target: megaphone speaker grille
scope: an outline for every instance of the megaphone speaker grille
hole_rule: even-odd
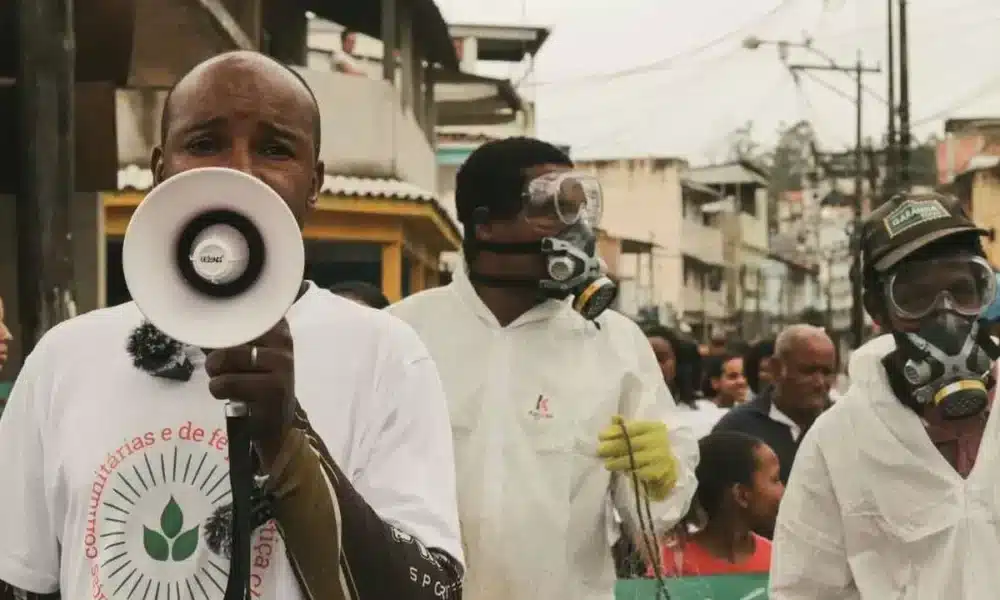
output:
[[[282,198],[261,180],[239,171],[218,168],[188,170],[165,181],[150,192],[135,211],[127,229],[123,247],[123,273],[132,298],[147,319],[167,335],[183,343],[206,348],[226,348],[246,343],[264,334],[282,318],[294,302],[300,288],[304,272],[304,248],[298,223]]]
[[[176,257],[177,265],[186,283],[199,292],[215,298],[231,298],[247,291],[259,278],[266,260],[266,249],[261,234],[250,220],[242,214],[228,210],[212,210],[197,216],[183,229],[176,245]],[[238,251],[232,247],[238,244],[242,246]],[[234,241],[227,244],[227,236]]]

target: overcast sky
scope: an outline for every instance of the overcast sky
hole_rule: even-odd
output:
[[[761,38],[799,40],[808,32],[815,46],[839,62],[853,64],[860,49],[867,64],[881,64],[883,73],[865,76],[865,83],[882,99],[886,94],[885,0],[436,0],[450,22],[546,25],[554,30],[521,90],[538,101],[540,137],[571,145],[577,157],[680,156],[697,163],[723,158],[728,133],[752,119],[761,142],[771,142],[780,123],[808,118],[814,122],[824,148],[839,149],[854,143],[854,85],[849,75],[820,72],[801,77],[798,86],[772,46],[748,52],[741,41],[751,33]],[[1000,67],[993,58],[1000,55],[1000,0],[909,0],[912,114],[918,137],[942,131],[943,118],[959,116],[1000,116]],[[881,99],[865,94],[864,135],[881,139],[886,128],[886,106]],[[816,63],[824,60],[803,50],[791,50],[789,62]]]

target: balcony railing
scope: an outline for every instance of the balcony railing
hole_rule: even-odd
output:
[[[433,192],[436,187],[436,163],[434,151],[423,130],[409,110],[404,111],[398,93],[389,82],[356,75],[304,70],[303,74],[317,97],[322,115],[322,157],[328,173],[358,176],[401,179]],[[119,92],[117,102],[119,163],[147,166],[151,147],[158,139],[158,124],[156,117],[162,109],[162,92],[129,90]]]
[[[681,225],[682,245],[683,253],[698,260],[709,264],[720,265],[724,264],[723,255],[723,239],[721,231],[716,228],[707,226],[685,219]]]
[[[709,318],[718,319],[726,318],[727,314],[725,303],[725,295],[723,291],[703,290],[693,285],[685,285],[682,298],[683,302],[683,310],[685,314],[706,312]]]

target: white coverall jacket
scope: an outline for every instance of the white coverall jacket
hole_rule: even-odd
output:
[[[997,411],[991,413],[973,472],[964,480],[933,445],[919,417],[894,397],[880,359],[894,349],[894,339],[886,334],[856,350],[850,362],[851,385],[846,394],[813,425],[800,445],[778,516],[771,564],[771,600],[987,600],[1000,597],[1000,468]]]
[[[464,272],[457,272],[452,284],[413,295],[388,309],[417,330],[438,366],[448,399],[455,446],[460,521],[467,566],[463,592],[464,600],[612,600],[615,572],[607,537],[611,504],[624,516],[630,531],[635,531],[636,502],[630,477],[610,475],[596,455],[597,437],[617,413],[628,419],[665,420],[679,465],[678,483],[667,501],[650,503],[656,528],[661,531],[675,524],[687,511],[696,486],[693,470],[699,453],[696,442],[674,413],[676,409],[646,338],[632,321],[610,310],[599,318],[600,328],[578,316],[566,302],[550,301],[536,307],[503,328],[474,291]]]

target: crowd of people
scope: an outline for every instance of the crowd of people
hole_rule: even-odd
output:
[[[159,597],[226,599],[234,530],[223,400],[245,402],[255,448],[250,596],[294,600],[505,600],[512,598],[607,600],[621,575],[676,576],[769,572],[772,600],[991,598],[1000,586],[1000,516],[997,423],[989,408],[1000,347],[981,324],[997,296],[997,280],[979,241],[983,235],[953,197],[902,193],[872,212],[859,231],[865,307],[884,333],[853,352],[848,390],[834,399],[838,349],[823,329],[799,323],[747,348],[714,339],[707,348],[658,323],[642,326],[610,309],[615,290],[594,250],[602,203],[599,181],[577,170],[565,151],[535,138],[511,138],[482,144],[461,167],[456,178],[456,211],[464,229],[463,264],[448,285],[416,293],[393,305],[373,287],[351,282],[327,291],[306,280],[285,319],[252,343],[223,349],[188,347],[158,330],[132,302],[88,313],[52,328],[26,358],[0,423],[0,476],[8,485],[0,500],[0,600]],[[156,183],[193,168],[222,167],[248,172],[273,187],[302,225],[316,203],[325,171],[319,158],[320,110],[298,73],[262,54],[231,51],[203,62],[178,81],[165,100],[160,144],[150,157]],[[615,552],[640,557],[630,568],[615,569]],[[0,364],[9,338],[0,309]]]
[[[650,576],[658,566],[668,575],[712,575],[755,572],[766,573],[770,567],[771,546],[778,506],[801,439],[818,416],[832,404],[830,394],[838,373],[835,345],[824,329],[801,323],[784,328],[775,340],[767,339],[749,345],[717,338],[705,347],[682,333],[655,323],[642,328],[659,364],[662,377],[681,410],[674,416],[699,438],[700,461],[696,470],[698,489],[689,512],[678,526],[661,537],[661,565],[651,564],[638,541],[623,535],[616,548],[620,577],[637,576],[637,567]],[[647,559],[637,562],[636,555]]]

